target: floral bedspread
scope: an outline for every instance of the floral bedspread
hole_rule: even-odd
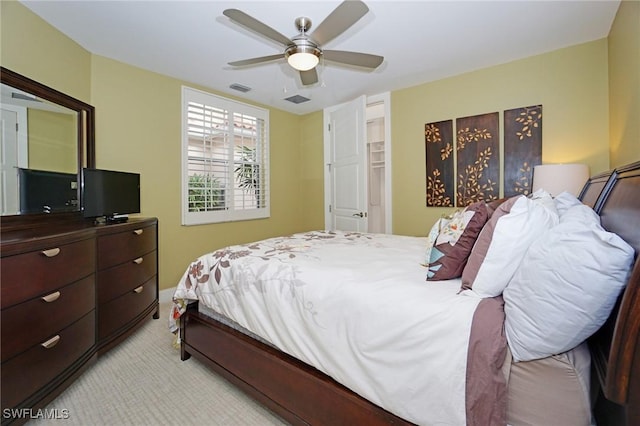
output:
[[[458,295],[460,280],[427,282],[423,261],[426,239],[379,234],[315,231],[228,247],[202,256],[189,265],[178,285],[171,317],[171,327],[175,330],[186,300],[195,300],[224,315],[293,356],[319,369],[362,396],[403,418],[418,424],[466,425],[465,400],[465,378],[468,344],[472,321],[479,299]]]

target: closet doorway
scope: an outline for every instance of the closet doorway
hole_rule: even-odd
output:
[[[388,92],[380,95],[358,98],[350,102],[325,109],[324,114],[325,204],[325,229],[336,230],[381,233],[392,233],[391,202],[391,151],[390,128],[390,97]]]

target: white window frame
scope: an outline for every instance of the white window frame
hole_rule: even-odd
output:
[[[264,109],[188,87],[182,85],[182,187],[181,200],[183,225],[193,225],[270,218],[270,190],[269,127],[269,111]],[[233,202],[234,198],[233,192],[239,189],[227,188],[225,197],[228,208],[214,211],[194,212],[189,212],[189,160],[188,156],[189,148],[189,128],[187,118],[189,102],[194,102],[215,107],[228,111],[229,117],[233,117],[234,113],[247,115],[263,121],[264,125],[263,139],[261,149],[263,153],[262,157],[263,161],[259,163],[262,169],[263,183],[261,187],[263,205],[255,208],[236,209]],[[233,153],[230,149],[229,160],[233,162]]]

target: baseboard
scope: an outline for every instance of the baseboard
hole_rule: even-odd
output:
[[[166,289],[162,290],[159,291],[159,303],[167,303],[172,301],[174,293],[175,293],[176,289],[176,287]]]

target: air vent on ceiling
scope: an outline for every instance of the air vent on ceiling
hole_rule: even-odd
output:
[[[298,104],[309,101],[310,99],[300,95],[295,95],[284,99],[286,100],[296,104]]]
[[[251,90],[251,88],[237,83],[235,83],[228,86],[232,89],[245,93]]]

